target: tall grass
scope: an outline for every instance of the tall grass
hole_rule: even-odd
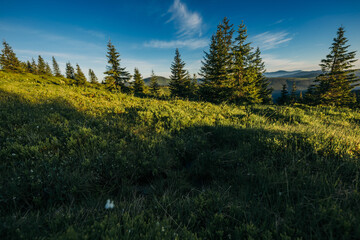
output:
[[[0,239],[360,239],[360,195],[359,191],[360,121],[360,111],[335,108],[320,108],[297,105],[291,107],[216,105],[210,103],[135,97],[119,93],[111,93],[99,87],[74,87],[66,80],[26,74],[0,73]],[[104,209],[107,198],[115,202],[114,209]]]

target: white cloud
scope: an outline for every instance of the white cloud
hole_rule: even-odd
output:
[[[15,49],[15,52],[18,53],[23,54],[30,55],[35,59],[37,59],[38,54],[39,55],[47,57],[53,57],[51,56],[58,57],[64,59],[68,59],[72,61],[81,60],[91,60],[91,62],[96,62],[94,63],[102,62],[106,63],[106,59],[105,58],[97,57],[92,57],[85,55],[80,55],[68,53],[51,52],[47,51],[39,51],[29,50],[19,49]]]
[[[178,30],[179,31],[177,33],[181,36],[195,36],[193,35],[201,36],[201,30],[203,22],[202,18],[197,12],[193,12],[189,11],[186,5],[179,0],[174,0],[174,1],[168,12],[171,13],[171,18],[166,22],[169,22],[174,21],[177,26]]]
[[[164,48],[162,49],[169,48],[177,48],[186,47],[192,49],[196,49],[204,47],[208,45],[208,40],[204,39],[188,39],[184,40],[175,40],[169,41],[153,40],[149,42],[144,43],[145,48],[146,47],[157,48]]]
[[[66,36],[64,36],[41,30],[14,24],[10,24],[5,22],[0,22],[0,30],[7,32],[11,32],[16,33],[21,32],[23,36],[28,36],[33,38],[37,37],[47,41],[56,42],[61,42],[62,45],[67,45],[71,47],[78,47],[82,49],[84,48],[95,49],[99,50],[105,48],[103,47],[88,40],[93,40],[93,38],[89,37],[85,41]],[[79,28],[71,28],[68,33],[73,33],[77,32],[83,35],[87,34],[86,35],[102,39],[105,39],[105,35],[103,33],[91,30]]]
[[[294,70],[319,70],[320,67],[319,67],[318,63],[309,61],[300,61],[289,59],[283,58],[279,58],[273,55],[267,54],[263,54],[262,57],[266,67],[267,72],[271,72],[281,70],[293,71]]]
[[[261,50],[267,50],[277,48],[286,43],[287,43],[293,39],[288,35],[290,34],[284,31],[283,31],[281,32],[273,33],[269,32],[265,32],[257,35],[253,37],[253,42],[254,40],[255,45],[259,46]]]
[[[85,29],[81,28],[76,28],[77,31],[87,34],[91,36],[97,37],[97,38],[101,39],[105,39],[106,37],[106,35],[104,33],[92,30]]]

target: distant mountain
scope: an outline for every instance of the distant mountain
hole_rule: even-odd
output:
[[[314,80],[321,72],[320,70],[310,71],[294,70],[296,71],[289,71],[279,70],[281,71],[271,72],[265,73],[265,76],[269,79],[270,83],[269,87],[273,87],[273,97],[277,96],[280,92],[283,84],[287,85],[290,92],[291,87],[295,81],[297,88],[298,91],[306,91],[311,84],[312,84]],[[162,76],[158,76],[158,82],[160,86],[168,86],[170,79]],[[144,79],[146,85],[149,86],[150,82],[150,77]],[[360,78],[360,69],[355,74]],[[201,84],[201,79],[198,79],[198,83]]]
[[[292,71],[278,70],[280,71],[272,72],[266,72],[264,75],[269,78],[278,77],[283,77],[289,75],[299,73],[304,71],[298,70]]]
[[[286,78],[314,78],[320,74],[321,74],[321,72],[320,70],[310,71],[304,71],[300,70],[292,71],[287,71],[281,70],[281,71],[265,73],[265,76],[269,78],[279,77]]]
[[[265,73],[265,76],[271,81],[270,85],[275,91],[277,90],[281,90],[283,84],[287,84],[289,90],[292,86],[292,82],[296,82],[297,88],[299,91],[306,90],[312,83],[315,78],[322,73],[320,70],[312,71],[303,71],[299,70],[293,71],[285,71],[281,70],[281,71]],[[355,72],[356,76],[360,77],[360,70],[359,70]]]
[[[159,85],[162,86],[167,86],[169,85],[170,79],[165,77],[159,76],[157,76],[157,80]],[[146,78],[144,79],[145,85],[149,86],[150,85],[150,81],[151,77]]]

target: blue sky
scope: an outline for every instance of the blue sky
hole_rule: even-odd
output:
[[[203,55],[203,51],[207,51],[210,38],[215,31],[218,24],[226,15],[235,26],[243,20],[248,29],[249,40],[253,47],[259,46],[268,71],[287,70],[312,70],[319,69],[318,64],[326,55],[339,26],[344,25],[352,50],[360,51],[360,0],[314,0],[310,1],[272,0],[245,1],[227,0],[186,0],[90,1],[20,1],[0,0],[0,38],[6,40],[13,48],[20,59],[30,60],[40,54],[51,64],[51,56],[55,56],[64,73],[65,62],[70,61],[74,66],[77,62],[85,73],[91,67],[101,80],[106,64],[106,44],[110,38],[121,55],[121,65],[133,74],[134,67],[138,67],[143,76],[148,77],[153,69],[157,75],[169,76],[175,48],[178,47],[190,73],[198,73]],[[359,61],[355,64],[360,67]]]

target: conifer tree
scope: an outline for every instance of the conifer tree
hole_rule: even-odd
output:
[[[71,79],[75,79],[75,74],[74,69],[69,61],[67,64],[66,62],[66,78]]]
[[[52,72],[50,67],[48,63],[45,63],[45,74],[51,76],[52,76]]]
[[[20,69],[18,70],[22,71],[20,72],[27,71],[27,62],[20,61]]]
[[[253,102],[252,98],[258,98],[258,96],[251,96],[251,94],[249,93],[256,94],[256,91],[251,92],[252,89],[247,88],[256,88],[256,82],[254,78],[255,70],[253,72],[254,74],[250,74],[252,69],[250,69],[251,53],[252,47],[251,49],[250,43],[246,43],[247,35],[247,30],[243,22],[239,26],[237,31],[238,35],[235,39],[234,44],[232,49],[233,61],[233,65],[232,69],[234,77],[233,88],[233,94],[230,99],[234,102]]]
[[[359,79],[354,75],[353,64],[356,61],[355,56],[356,52],[347,50],[351,46],[347,44],[348,40],[344,35],[345,31],[343,27],[340,27],[337,32],[337,36],[333,39],[333,43],[330,49],[330,53],[322,60],[320,65],[323,73],[317,77],[315,81],[314,92],[312,97],[315,99],[315,104],[322,104],[338,106],[345,105],[351,105],[355,103],[356,99],[355,95],[352,91],[358,84]]]
[[[255,75],[256,81],[256,85],[259,90],[259,97],[262,101],[258,101],[265,104],[270,104],[272,101],[272,93],[273,89],[269,87],[270,81],[264,76],[265,70],[265,65],[261,57],[261,52],[259,48],[257,48],[253,56],[252,63],[255,68],[256,76]]]
[[[281,105],[287,104],[288,102],[288,98],[289,98],[287,89],[287,85],[285,84],[282,85],[281,95],[278,99],[278,103]]]
[[[31,66],[32,72],[30,73],[37,74],[37,65],[34,59],[32,58]]]
[[[198,89],[198,82],[196,74],[193,74],[193,77],[191,81],[190,88],[191,96],[194,97],[197,95]]]
[[[26,64],[26,72],[33,73],[32,65],[31,65],[30,61],[27,61]]]
[[[107,55],[108,61],[107,71],[103,73],[107,75],[105,78],[105,82],[107,86],[107,88],[111,90],[116,89],[118,89],[124,91],[126,87],[126,85],[130,79],[130,75],[126,70],[126,68],[124,68],[120,67],[120,55],[116,50],[113,44],[112,44],[110,40],[107,45],[108,49]]]
[[[59,66],[55,58],[54,59],[54,55],[52,58],[53,70],[53,75],[56,77],[63,77],[60,70]]]
[[[17,72],[22,71],[20,62],[13,51],[10,45],[5,41],[3,41],[3,48],[0,55],[0,65],[2,69],[8,71]]]
[[[294,80],[292,85],[290,97],[292,103],[295,103],[297,101],[296,92],[297,90],[296,83]]]
[[[157,96],[159,94],[160,88],[160,87],[157,81],[157,77],[154,73],[154,72],[153,70],[151,75],[150,82],[150,91],[153,95]]]
[[[37,72],[39,74],[46,74],[46,64],[43,58],[39,55],[38,57]]]
[[[89,73],[88,73],[90,81],[90,83],[95,84],[99,83],[98,82],[98,79],[93,70],[91,69],[89,69]]]
[[[175,54],[174,60],[171,66],[171,73],[169,86],[171,93],[172,96],[184,97],[188,97],[190,94],[190,86],[191,82],[188,73],[184,68],[185,67],[185,63],[181,58],[181,56],[178,49],[176,49]]]
[[[137,67],[136,69],[135,67],[134,72],[134,79],[133,86],[134,94],[137,95],[142,95],[144,92],[144,82],[143,78],[140,73]]]
[[[77,85],[85,85],[87,80],[86,79],[86,78],[79,65],[77,64],[76,63],[76,67],[75,80]]]
[[[200,87],[199,91],[203,99],[215,102],[219,102],[227,100],[232,94],[233,89],[232,87],[233,83],[232,58],[231,50],[232,46],[233,26],[229,24],[229,20],[225,17],[224,20],[218,25],[216,34],[212,36],[210,46],[209,53],[205,52],[205,56],[202,62],[203,65],[199,74],[203,77],[203,81]]]

